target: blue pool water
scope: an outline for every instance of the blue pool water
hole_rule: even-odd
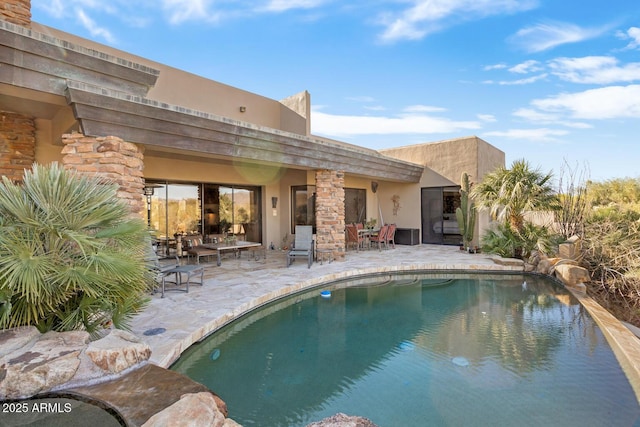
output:
[[[542,426],[630,426],[638,423],[640,409],[632,388],[597,325],[579,303],[567,291],[545,278],[516,275],[427,275],[365,278],[353,283],[343,282],[290,297],[253,312],[189,349],[171,368],[215,390],[228,405],[229,416],[244,426],[303,426],[339,412],[367,417],[380,426]],[[320,296],[320,290],[331,290],[330,296]]]

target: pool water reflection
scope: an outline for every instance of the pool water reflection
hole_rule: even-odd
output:
[[[342,282],[294,296],[265,307],[233,323],[184,353],[172,368],[208,386],[226,401],[231,417],[244,426],[303,426],[339,412],[367,417],[380,426],[469,425],[633,425],[640,418],[640,409],[632,388],[597,325],[579,303],[566,290],[546,278],[518,275],[414,275],[361,279],[355,284]],[[321,290],[332,290],[329,298],[319,296]]]

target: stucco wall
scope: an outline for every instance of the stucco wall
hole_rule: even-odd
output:
[[[395,184],[391,187],[381,186],[379,191],[383,215],[386,222],[396,222],[400,227],[421,228],[421,188],[430,187],[460,186],[461,173],[465,172],[469,175],[472,182],[479,182],[488,173],[505,164],[505,153],[478,137],[471,136],[456,139],[396,148],[381,150],[382,154],[395,158],[420,164],[426,166],[419,184],[415,186],[410,185],[406,186]],[[476,245],[479,237],[489,225],[489,215],[485,212],[479,212],[477,219],[475,237]],[[395,217],[396,221],[389,220],[393,205],[391,198],[395,194],[400,195],[400,208]]]
[[[73,35],[32,21],[31,27],[35,31],[68,41],[75,44],[137,63],[161,71],[155,86],[148,91],[147,98],[166,103],[226,117],[276,129],[297,133],[306,134],[307,124],[306,118],[290,110],[278,101],[199,76],[123,51],[85,39]],[[243,112],[240,107],[245,107]]]

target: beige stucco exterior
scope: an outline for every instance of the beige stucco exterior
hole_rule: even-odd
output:
[[[505,164],[505,153],[476,136],[470,136],[461,138],[409,146],[380,150],[385,155],[402,160],[411,161],[424,166],[424,170],[418,185],[393,185],[380,187],[380,198],[387,202],[382,204],[382,210],[385,220],[398,223],[409,228],[421,228],[421,217],[415,213],[421,211],[421,202],[420,189],[427,187],[458,187],[460,183],[462,173],[467,173],[472,183],[481,181],[486,174]],[[489,225],[490,219],[487,213],[480,212],[477,217],[475,236],[475,241]],[[391,200],[394,195],[400,196],[400,206],[397,215],[391,216],[393,203]]]
[[[97,138],[114,136],[136,145],[144,157],[143,179],[157,181],[251,185],[261,188],[263,243],[278,242],[291,230],[291,186],[316,185],[318,171],[334,170],[344,177],[344,188],[366,189],[366,217],[408,228],[421,228],[421,188],[458,186],[461,172],[468,172],[475,182],[489,171],[504,164],[504,154],[477,136],[377,151],[311,135],[311,95],[304,90],[278,101],[193,74],[32,22],[29,29],[0,19],[0,47],[4,53],[0,61],[0,110],[30,118],[35,125],[35,163],[63,162],[63,135],[75,132]],[[272,196],[279,200],[275,215],[271,206]],[[378,190],[373,194],[371,182],[378,182]],[[394,210],[394,195],[400,203]]]

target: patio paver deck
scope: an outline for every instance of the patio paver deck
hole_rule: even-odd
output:
[[[162,300],[159,293],[154,295],[148,307],[132,320],[132,332],[149,344],[152,351],[150,362],[163,367],[168,367],[191,345],[230,321],[254,308],[279,297],[329,281],[366,273],[380,273],[410,270],[522,271],[522,264],[517,262],[510,265],[502,265],[493,261],[493,256],[482,254],[469,254],[451,246],[429,245],[403,246],[398,244],[396,249],[363,251],[348,251],[344,261],[320,264],[315,262],[309,270],[304,262],[294,262],[289,268],[285,268],[285,253],[281,251],[267,251],[266,259],[256,260],[245,255],[240,259],[229,258],[218,267],[213,263],[206,264],[204,286],[190,288],[189,293],[166,293]],[[143,334],[160,328],[165,331],[154,335]]]

